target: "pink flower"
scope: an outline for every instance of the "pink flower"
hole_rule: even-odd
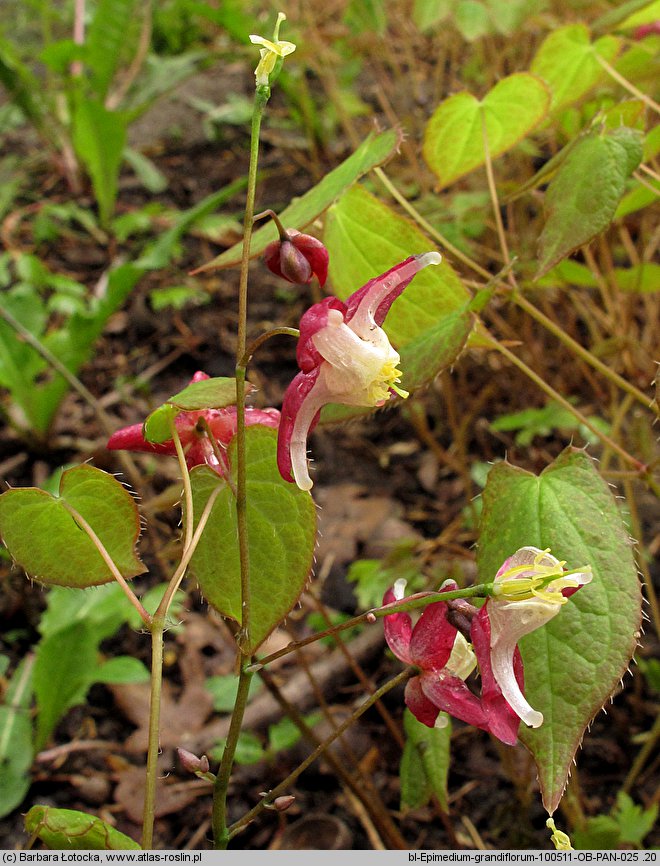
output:
[[[317,422],[321,408],[330,402],[359,406],[381,406],[389,400],[392,392],[404,397],[408,394],[396,386],[400,382],[399,357],[381,326],[392,304],[419,271],[429,265],[439,263],[442,259],[436,251],[421,255],[412,256],[380,276],[373,279],[343,302],[335,297],[329,297],[309,308],[301,318],[297,357],[300,370],[289,386],[284,397],[278,443],[278,466],[283,477],[288,481],[295,481],[301,489],[308,490],[312,487],[307,465],[307,438]]]
[[[181,412],[174,421],[185,453],[188,469],[205,463],[221,475],[228,468],[225,450],[236,433],[237,426],[236,406],[223,408]],[[173,439],[159,444],[148,442],[144,437],[143,424],[135,424],[116,431],[110,438],[106,447],[110,450],[125,450],[167,455],[177,455]],[[272,407],[264,410],[246,407],[246,426],[260,424],[274,428],[279,426],[280,412]],[[215,440],[221,447],[219,452],[222,461],[218,460],[208,435],[199,423],[201,419],[205,420]],[[195,382],[210,378],[199,370],[190,381]]]
[[[490,626],[484,608],[478,611],[470,605],[472,620],[470,631],[474,652],[465,638],[448,619],[449,605],[442,601],[427,605],[414,628],[408,613],[395,613],[384,617],[384,632],[389,647],[400,660],[420,669],[420,673],[408,681],[405,691],[405,703],[420,722],[430,727],[434,726],[441,710],[474,726],[490,732],[506,744],[515,744],[520,720],[504,697],[494,677],[490,662]],[[482,685],[481,699],[472,693],[464,681],[479,663]],[[403,598],[405,582],[398,580],[393,589],[388,590],[383,600],[384,605]],[[515,650],[515,673],[519,686],[523,686],[522,660]],[[443,586],[444,591],[457,589],[456,583],[448,582]]]
[[[315,274],[321,286],[325,284],[327,276],[329,257],[327,250],[323,243],[314,237],[300,232],[294,229],[282,230],[282,236],[277,240],[269,244],[264,251],[264,259],[267,266],[272,272],[294,283],[310,283]]]
[[[543,724],[543,714],[531,707],[522,692],[522,686],[515,675],[515,659],[518,641],[527,634],[544,625],[558,613],[571,595],[592,579],[591,568],[587,565],[576,571],[564,571],[565,562],[560,562],[548,551],[529,546],[522,548],[506,560],[496,574],[493,593],[479,613],[489,628],[488,650],[494,677],[509,705],[528,726],[535,728]]]

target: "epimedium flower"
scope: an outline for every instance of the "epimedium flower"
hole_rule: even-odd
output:
[[[373,407],[383,406],[394,392],[405,398],[409,395],[399,387],[402,373],[398,368],[400,357],[391,345],[382,325],[391,306],[419,271],[431,264],[440,264],[441,256],[436,251],[410,257],[369,282],[343,302],[335,297],[328,297],[308,309],[301,318],[297,354],[300,370],[287,389],[284,397],[278,441],[278,464],[280,472],[286,481],[294,481],[301,489],[308,490],[313,486],[307,467],[307,437],[317,423],[321,408],[328,403]]]
[[[465,603],[460,608],[464,619],[468,609],[471,617],[470,637],[473,646],[449,620],[450,603],[440,601],[427,605],[414,627],[408,613],[393,613],[384,617],[384,634],[389,647],[398,659],[419,669],[419,673],[408,681],[405,691],[405,703],[418,720],[429,727],[436,725],[441,710],[474,726],[490,732],[506,744],[515,744],[520,719],[507,703],[494,677],[490,664],[490,635],[486,624],[478,619],[476,607]],[[481,699],[474,694],[464,681],[479,663],[482,685]],[[405,581],[399,581],[384,595],[383,604],[404,600]],[[516,656],[516,674],[522,687],[523,682],[522,663],[518,652]],[[457,589],[457,584],[448,580],[441,588],[445,591]]]
[[[308,284],[315,275],[322,286],[326,283],[329,259],[328,251],[322,242],[310,235],[304,234],[294,229],[281,229],[280,238],[267,246],[264,252],[264,259],[269,270],[292,283]]]
[[[260,60],[255,70],[256,86],[268,86],[270,82],[270,76],[273,71],[278,60],[287,56],[295,51],[296,45],[290,42],[279,40],[279,29],[282,21],[286,20],[286,14],[279,12],[272,40],[256,35],[249,35],[251,43],[263,46],[260,50]]]
[[[235,405],[225,408],[181,412],[174,421],[184,451],[188,468],[206,464],[222,476],[228,467],[226,449],[236,433],[237,427],[237,413]],[[110,438],[106,446],[110,450],[125,450],[155,454],[176,456],[176,449],[173,440],[160,443],[151,443],[144,438],[143,424],[134,424],[116,431]],[[246,406],[245,413],[246,426],[260,424],[273,428],[278,428],[281,413],[275,408],[259,409]],[[206,373],[199,371],[192,378],[191,383],[200,381],[210,378]],[[209,431],[220,447],[216,453],[209,436]]]
[[[557,560],[549,551],[529,546],[520,549],[505,561],[495,576],[493,592],[478,615],[484,626],[490,630],[490,659],[494,676],[507,702],[528,726],[535,728],[543,724],[543,714],[530,706],[514,673],[514,657],[519,639],[543,625],[558,614],[571,595],[592,579],[590,565],[574,571],[564,571],[565,562]]]

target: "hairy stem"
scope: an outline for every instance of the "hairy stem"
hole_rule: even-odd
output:
[[[157,765],[159,750],[159,737],[162,684],[163,650],[164,616],[154,616],[151,625],[152,655],[150,691],[150,708],[148,738],[147,760],[143,814],[142,849],[153,849],[153,834],[155,815],[155,807],[157,780]]]
[[[251,669],[256,671],[279,658],[302,647],[326,637],[335,635],[342,631],[366,622],[373,622],[377,619],[394,613],[410,611],[421,608],[438,601],[448,601],[461,598],[485,597],[491,594],[493,583],[482,583],[467,588],[443,592],[423,592],[412,595],[401,601],[397,601],[371,610],[296,642],[292,642],[281,649],[261,659],[253,665]]]
[[[249,549],[248,542],[245,423],[245,384],[246,366],[244,362],[246,351],[248,286],[248,274],[251,238],[254,219],[254,207],[259,149],[259,138],[262,116],[270,95],[270,86],[257,85],[252,116],[250,155],[239,290],[238,329],[236,357],[237,430],[236,435],[236,457],[237,465],[236,488],[236,504],[241,590],[241,628],[237,640],[240,656],[240,671],[237,694],[233,710],[227,741],[214,787],[212,817],[212,824],[215,849],[226,849],[229,839],[227,824],[227,794],[238,740],[247,703],[249,686],[253,671],[246,670],[250,660],[250,612]]]
[[[250,684],[253,674],[244,667],[240,672],[236,699],[226,743],[221,762],[214,785],[212,824],[215,850],[225,850],[231,837],[227,825],[227,809],[226,804],[228,787],[245,709],[247,705]]]

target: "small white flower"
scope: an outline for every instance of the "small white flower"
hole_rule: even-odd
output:
[[[295,51],[296,45],[290,42],[279,40],[279,29],[281,22],[287,18],[284,13],[279,13],[272,40],[256,35],[249,35],[251,43],[263,46],[260,50],[260,60],[255,70],[256,85],[269,85],[270,74],[272,73],[278,58],[287,56]]]

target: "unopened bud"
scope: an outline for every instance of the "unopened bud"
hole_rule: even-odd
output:
[[[447,602],[448,609],[446,617],[448,622],[456,628],[469,642],[471,639],[470,634],[472,619],[479,609],[464,599],[455,599]]]
[[[373,612],[369,612],[366,616],[366,621],[369,623],[375,623],[377,619],[377,618]]]
[[[291,795],[285,795],[276,798],[273,802],[273,806],[277,811],[282,812],[286,811],[293,803],[295,800],[295,796]]]
[[[200,758],[186,749],[178,748],[177,753],[182,766],[186,770],[191,773],[204,772],[209,772],[209,764],[208,759],[205,755]]]
[[[267,246],[264,252],[264,259],[267,266],[272,272],[294,283],[309,283],[314,275],[318,278],[320,285],[324,285],[327,278],[327,274],[329,257],[328,252],[322,242],[312,236],[301,233],[294,229],[286,229],[280,238]]]

